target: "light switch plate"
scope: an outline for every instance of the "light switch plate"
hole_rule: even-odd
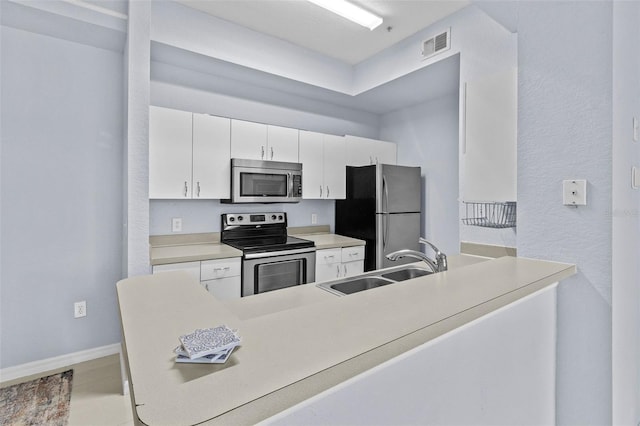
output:
[[[578,206],[587,204],[587,180],[582,180],[575,179],[571,180],[563,180],[563,204],[566,205]]]

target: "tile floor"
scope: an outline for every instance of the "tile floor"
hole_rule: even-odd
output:
[[[130,397],[122,395],[119,357],[118,354],[101,358],[50,371],[36,376],[27,377],[0,383],[0,387],[3,387],[67,370],[70,368],[74,369],[70,409],[69,426],[98,426],[103,425],[118,426],[123,425],[130,426],[134,425],[132,415]]]

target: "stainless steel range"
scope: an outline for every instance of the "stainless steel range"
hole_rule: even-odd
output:
[[[287,213],[280,212],[276,213],[237,213],[221,215],[221,242],[242,250],[242,297],[307,283],[315,282],[315,244],[311,241],[293,237],[287,235]]]

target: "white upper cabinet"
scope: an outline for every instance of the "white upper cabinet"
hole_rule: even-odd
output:
[[[298,129],[293,129],[239,120],[231,120],[231,157],[248,159],[293,162],[298,162]]]
[[[267,148],[267,126],[264,124],[231,119],[231,158],[238,158],[264,160]]]
[[[302,165],[303,177],[302,181],[303,185],[303,199],[321,199],[326,192],[324,190],[324,175],[323,171],[324,167],[323,154],[323,134],[314,132],[304,131],[300,131],[299,138],[299,160]]]
[[[230,119],[203,114],[193,114],[193,172],[192,176],[193,184],[192,199],[224,199],[229,198],[230,192]]]
[[[397,164],[397,148],[395,143],[348,135],[346,136],[347,164],[351,166],[362,166],[376,164]]]
[[[517,70],[513,68],[503,72],[468,82],[465,86],[465,128],[463,150],[464,172],[464,181],[462,187],[464,201],[489,202],[497,202],[516,201],[517,184]]]
[[[345,199],[346,195],[346,154],[344,137],[332,135],[324,135],[323,157],[324,171],[324,184],[326,191],[326,199]]]
[[[149,154],[149,199],[213,199],[228,198],[230,185],[230,119],[152,106],[150,110]]]
[[[267,125],[267,160],[290,162],[298,162],[299,158],[298,146],[299,134],[298,129],[289,128],[271,125]]]
[[[303,166],[303,199],[344,199],[346,195],[346,166],[345,141],[343,137],[306,131],[300,131],[299,142],[299,160]]]
[[[192,192],[192,113],[164,108],[156,107],[150,107],[149,140],[149,198],[156,198],[175,199],[182,198],[191,198]]]

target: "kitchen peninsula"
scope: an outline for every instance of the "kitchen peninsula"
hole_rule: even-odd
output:
[[[488,260],[464,256],[451,256],[451,270],[342,297],[338,297],[313,285],[297,286],[226,302],[218,301],[184,271],[123,279],[117,286],[134,419],[141,424],[253,424],[262,421],[278,424],[391,423],[379,414],[384,411],[397,424],[432,420],[443,425],[451,421],[446,412],[453,412],[464,420],[455,402],[460,402],[477,421],[520,420],[521,424],[552,418],[554,414],[555,358],[555,284],[575,273],[574,265],[509,257]],[[225,365],[181,365],[174,363],[173,349],[182,333],[223,324],[238,330],[243,342]],[[454,384],[465,385],[449,392],[450,385],[410,367],[421,357],[452,345],[453,357],[444,352],[438,361],[421,362]],[[407,366],[412,372],[405,382],[379,382],[387,371],[399,379]],[[449,399],[439,407],[429,407],[428,395],[440,394]],[[425,399],[424,403],[412,405],[407,393]],[[536,413],[530,419],[517,403]],[[497,405],[496,398],[517,399],[504,401],[504,408]],[[474,368],[471,376],[465,376],[465,364]],[[477,399],[478,416],[468,398]],[[511,388],[515,380],[521,390]],[[416,385],[432,388],[415,390]],[[364,385],[368,392],[356,390]]]

